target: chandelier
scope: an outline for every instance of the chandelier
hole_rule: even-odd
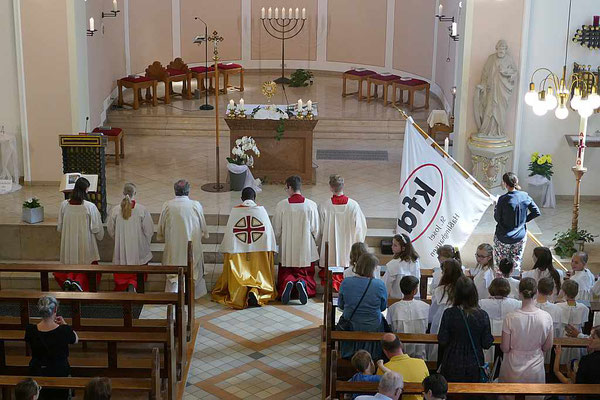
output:
[[[598,77],[593,73],[584,71],[574,73],[567,79],[567,67],[571,6],[572,0],[569,4],[567,35],[565,45],[565,59],[561,77],[554,73],[550,69],[542,67],[537,69],[533,72],[529,86],[529,90],[525,95],[525,103],[532,107],[534,113],[539,116],[543,116],[549,111],[553,110],[557,119],[565,119],[569,116],[568,104],[572,110],[577,111],[582,118],[587,118],[593,114],[594,110],[600,107],[600,96],[598,92]],[[534,76],[539,72],[545,74],[539,83],[539,92],[535,89]]]

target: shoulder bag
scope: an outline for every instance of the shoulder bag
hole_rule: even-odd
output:
[[[477,364],[479,368],[480,377],[479,379],[480,383],[487,383],[491,382],[489,364],[487,363],[480,363],[476,347],[473,340],[469,325],[465,316],[463,309],[459,308],[468,333],[469,338],[470,340]]]

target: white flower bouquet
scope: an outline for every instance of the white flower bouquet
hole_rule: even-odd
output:
[[[231,157],[227,157],[227,161],[232,164],[241,165],[245,165],[251,168],[254,164],[254,156],[247,153],[254,153],[255,157],[260,157],[260,152],[257,146],[255,141],[252,137],[248,136],[244,136],[240,139],[237,139],[234,146],[231,151],[232,155]]]

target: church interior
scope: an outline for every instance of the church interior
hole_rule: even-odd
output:
[[[317,294],[306,301],[277,299],[256,307],[230,308],[210,296],[221,277],[231,274],[228,255],[223,255],[222,242],[230,234],[228,220],[235,207],[240,207],[243,188],[254,187],[256,203],[267,211],[279,241],[275,217],[282,201],[288,198],[287,176],[300,175],[302,196],[320,206],[332,199],[331,175],[342,176],[343,194],[359,204],[367,226],[361,240],[382,267],[398,258],[389,247],[406,208],[402,195],[407,162],[407,135],[414,134],[441,155],[440,162],[490,197],[482,211],[456,243],[464,270],[480,266],[477,258],[481,243],[495,244],[499,230],[493,209],[507,191],[504,178],[511,171],[542,214],[528,222],[519,261],[523,272],[537,268],[534,248],[548,247],[564,283],[573,275],[571,254],[587,253],[584,264],[594,283],[600,275],[600,6],[597,0],[6,0],[0,3],[0,75],[6,79],[0,100],[0,385],[3,399],[10,399],[18,382],[32,375],[25,325],[39,322],[38,298],[50,294],[60,301],[64,319],[79,335],[79,343],[70,346],[71,377],[34,377],[42,388],[73,389],[79,399],[92,376],[112,378],[112,399],[341,399],[354,392],[344,383],[354,374],[349,359],[338,359],[344,335],[331,337],[342,312],[330,278],[323,285],[314,271]],[[127,182],[135,185],[135,203],[145,206],[153,225],[148,237],[150,260],[130,264],[138,293],[115,292],[112,268],[116,244],[109,226],[111,210],[121,209]],[[98,180],[89,193],[106,233],[98,240],[96,264],[64,261],[65,231],[61,226],[71,173],[88,174]],[[164,238],[165,205],[174,198],[173,184],[184,178],[189,183],[189,198],[201,204],[206,235],[201,239],[200,261],[184,245],[183,265],[167,267],[170,249]],[[532,395],[600,397],[600,383],[556,380],[548,358],[545,384],[526,383],[524,389],[500,381],[486,388],[471,383],[450,383],[448,399],[458,392],[477,396]],[[72,270],[88,276],[94,293],[64,291],[51,272]],[[589,335],[591,326],[599,324],[600,286],[584,301],[590,311],[580,329]],[[251,162],[233,162],[242,137],[254,137],[259,151]],[[440,266],[421,261],[421,300],[432,303],[431,274]],[[398,334],[402,342],[437,345],[437,332]],[[404,398],[422,398],[421,383],[404,379]],[[444,187],[446,197],[461,198],[464,190],[448,179]],[[203,275],[208,292],[196,298],[194,271]],[[563,338],[563,348],[586,348],[588,339]],[[467,195],[451,204],[458,208],[478,208]],[[437,369],[437,357],[424,360],[432,375]],[[176,293],[164,292],[175,273]],[[379,387],[371,385],[365,394],[374,394]],[[322,260],[324,243],[316,243]]]

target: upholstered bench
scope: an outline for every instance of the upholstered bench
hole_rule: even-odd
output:
[[[93,133],[101,133],[106,136],[108,140],[114,142],[115,146],[115,164],[118,165],[120,164],[120,158],[124,158],[124,133],[121,128],[111,127],[111,129],[102,129],[98,127],[93,130]]]
[[[411,111],[422,108],[429,109],[430,84],[424,80],[414,79],[403,80],[401,79],[394,82],[392,86],[393,94],[392,98],[392,102],[395,106],[397,99],[396,95],[398,90],[400,90],[400,99],[399,103],[404,105],[404,96],[403,94],[404,90],[408,91],[408,96],[407,103]],[[414,96],[415,92],[425,90],[425,103],[423,106],[415,107],[414,100]]]
[[[209,83],[209,90],[212,91],[213,89],[214,67],[208,67],[208,72],[205,66],[190,67],[190,71],[192,75],[192,80],[196,78],[198,90],[202,91],[206,91],[205,82],[205,77],[208,77]]]
[[[392,74],[388,75],[376,74],[367,77],[367,102],[370,102],[371,98],[371,86],[374,85],[375,89],[375,98],[377,94],[377,89],[380,84],[383,88],[383,97],[384,107],[388,102],[388,89],[395,81],[401,78],[397,75]]]
[[[233,88],[240,91],[244,91],[244,70],[242,65],[234,63],[219,63],[218,66],[220,74],[222,73],[224,78],[223,92],[226,93],[229,88]],[[230,79],[231,75],[240,74],[240,84],[237,88],[229,84]]]
[[[362,100],[363,86],[363,82],[365,82],[368,76],[371,76],[377,74],[373,71],[369,70],[351,70],[344,72],[342,76],[343,80],[342,96],[345,97],[349,95],[357,94],[358,100]],[[353,80],[357,81],[358,85],[358,90],[355,92],[347,93],[347,80]]]
[[[147,103],[157,106],[157,80],[147,77],[138,77],[130,76],[128,77],[122,78],[117,81],[118,87],[118,105],[122,107],[124,105],[132,106],[135,111],[139,108],[140,104]],[[123,87],[128,88],[133,90],[133,103],[125,103],[123,99]],[[142,95],[142,90],[146,88],[146,94],[145,99]],[[149,94],[151,90],[152,95]]]

